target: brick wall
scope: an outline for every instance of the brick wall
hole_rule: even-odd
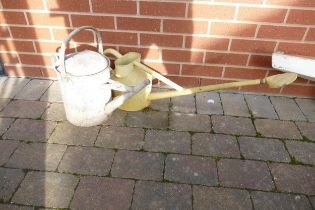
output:
[[[212,0],[200,2],[176,1],[163,2],[151,1],[76,0],[0,0],[2,7],[0,14],[0,55],[8,75],[15,76],[56,77],[52,69],[49,55],[60,47],[60,43],[73,28],[85,25],[91,25],[96,27],[101,31],[105,47],[113,47],[124,53],[130,51],[140,51],[144,62],[180,84],[188,86],[206,85],[238,80],[258,78],[279,73],[271,68],[271,53],[275,51],[282,51],[286,53],[315,57],[315,1],[311,0]],[[270,89],[260,86],[239,88],[240,91],[268,92],[286,94],[311,95],[315,96],[315,82],[299,78],[294,85],[280,89]],[[69,52],[93,45],[94,39],[90,32],[83,32],[75,38],[69,47]]]

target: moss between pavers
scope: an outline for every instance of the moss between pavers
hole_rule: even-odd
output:
[[[174,104],[171,102],[170,103],[169,101],[168,106],[170,109],[172,108]]]
[[[221,158],[222,157],[216,156],[212,156],[211,158],[216,161],[219,161]]]
[[[278,193],[279,192],[277,188],[275,187],[273,188],[272,188],[271,192]]]
[[[165,183],[172,183],[174,184],[177,183],[166,179],[164,179],[160,182]],[[163,172],[163,174],[164,174],[164,173]],[[180,184],[180,183],[179,182],[179,184]]]
[[[312,142],[309,138],[303,135],[302,137],[303,139],[299,141],[309,142]]]
[[[278,139],[282,142],[283,142],[285,149],[289,155],[291,160],[289,163],[289,164],[294,165],[304,165],[302,162],[298,161],[295,157],[291,155],[287,147],[286,142],[287,139]]]
[[[299,161],[293,156],[291,156],[291,159],[290,164],[295,165],[303,165],[303,163]]]
[[[123,125],[127,127],[128,115],[127,113],[123,118],[122,121],[123,121]]]

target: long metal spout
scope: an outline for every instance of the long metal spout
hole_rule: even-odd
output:
[[[172,91],[160,92],[152,93],[148,96],[148,100],[155,100],[173,97],[188,95],[190,94],[204,92],[208,91],[219,90],[236,87],[261,84],[261,80],[259,79],[255,80],[251,80],[238,82],[234,82],[221,84],[204,86],[191,88],[186,89],[179,91]]]
[[[179,91],[172,91],[162,92],[152,93],[148,96],[148,100],[154,100],[172,97],[187,95],[195,93],[205,92],[207,91],[220,90],[230,88],[245,86],[254,85],[265,84],[270,88],[279,88],[283,86],[288,85],[295,81],[297,78],[297,74],[293,73],[282,73],[284,74],[279,74],[267,77],[262,79],[250,80],[241,81],[237,82],[225,83],[221,84],[198,87],[186,89]]]

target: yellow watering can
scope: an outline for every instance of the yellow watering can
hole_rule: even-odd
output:
[[[151,93],[151,84],[143,90],[128,100],[121,106],[119,108],[126,111],[138,111],[143,109],[149,105],[151,100],[154,100],[166,98],[181,96],[197,93],[224,89],[237,87],[254,85],[265,84],[270,88],[279,88],[283,86],[287,85],[293,82],[297,79],[297,74],[293,73],[285,73],[271,76],[261,79],[250,80],[235,82],[213,85],[204,86],[185,89],[179,86],[175,83],[159,74],[153,70],[146,66],[140,63],[140,54],[132,52],[127,53],[123,56],[117,51],[113,49],[106,49],[103,54],[111,54],[118,58],[115,62],[115,74],[113,80],[115,80],[126,85],[131,86],[137,84],[145,79],[150,79],[152,84],[152,75],[166,84],[175,89],[174,91],[157,92]],[[117,97],[120,94],[114,93]]]
[[[112,55],[116,57],[115,64],[115,72],[112,78],[115,81],[119,82],[123,84],[129,84],[130,86],[134,86],[145,80],[149,79],[151,81],[149,85],[141,91],[128,100],[124,102],[125,103],[118,108],[127,111],[138,111],[144,109],[150,105],[150,100],[148,100],[149,94],[151,93],[152,85],[152,76],[158,79],[176,90],[182,90],[185,89],[148,67],[141,63],[140,64],[140,60],[141,54],[134,52],[130,52],[124,55],[122,55],[117,51],[113,49],[106,49],[104,52],[105,55]],[[113,91],[113,96],[118,96],[122,94],[117,91]]]

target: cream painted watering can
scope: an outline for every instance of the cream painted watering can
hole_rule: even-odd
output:
[[[130,52],[122,56],[118,51],[109,48],[104,51],[104,55],[112,55],[117,58],[115,61],[115,70],[112,79],[120,83],[130,86],[135,86],[139,82],[148,79],[152,82],[152,77],[156,78],[178,91],[183,90],[183,88],[172,81],[168,79],[154,70],[140,63],[140,59],[141,55],[135,52]],[[142,90],[119,107],[121,109],[127,111],[138,111],[144,109],[150,105],[150,101],[148,98],[151,92],[152,86],[153,85],[149,85]],[[122,94],[114,90],[114,95],[118,96]]]
[[[127,86],[123,84],[110,79],[110,60],[102,54],[103,50],[101,35],[94,27],[84,26],[73,31],[66,37],[61,46],[59,56],[55,55],[53,56],[55,69],[57,73],[60,84],[67,120],[74,125],[87,127],[101,124],[104,121],[108,119],[112,112],[130,98],[150,84],[150,80],[144,80],[132,87]],[[65,51],[67,44],[73,36],[83,30],[92,30],[95,34],[97,38],[98,48],[98,52],[87,50],[66,55],[65,56]],[[124,93],[112,100],[112,90],[120,91]]]
[[[218,90],[237,87],[254,85],[265,84],[270,88],[279,88],[283,86],[287,85],[293,82],[297,79],[297,74],[293,73],[287,73],[270,76],[262,79],[249,80],[243,81],[212,85],[184,89],[156,72],[148,67],[140,63],[140,54],[134,52],[130,52],[124,55],[122,55],[117,51],[113,49],[106,49],[103,54],[109,54],[113,55],[117,58],[115,61],[115,75],[113,79],[126,85],[133,85],[132,82],[135,81],[140,81],[144,79],[148,79],[152,80],[152,75],[167,84],[176,90],[172,91],[158,92],[151,93],[151,86],[149,86],[144,90],[132,97],[128,100],[121,106],[118,108],[128,111],[138,111],[143,109],[148,106],[152,100],[156,100],[160,99],[180,96],[209,91]]]

